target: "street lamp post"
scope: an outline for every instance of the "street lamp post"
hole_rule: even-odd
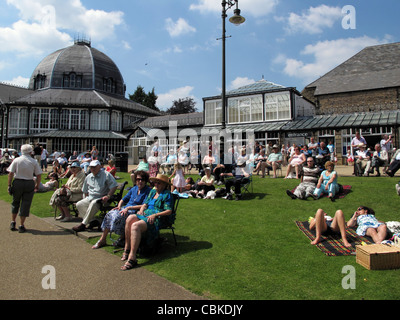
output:
[[[222,101],[222,129],[225,129],[226,125],[226,63],[225,59],[226,55],[226,48],[225,44],[226,40],[226,32],[225,25],[227,14],[226,12],[236,4],[236,8],[234,11],[234,15],[228,20],[235,25],[239,25],[245,22],[245,18],[240,15],[240,10],[238,7],[238,0],[222,0],[222,93],[221,97]]]

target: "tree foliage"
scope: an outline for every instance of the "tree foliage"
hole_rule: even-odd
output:
[[[196,106],[195,108],[196,102],[192,99],[194,98],[187,97],[183,99],[173,100],[173,104],[170,108],[166,110],[166,114],[177,114],[188,113],[197,112]]]
[[[129,94],[129,99],[145,106],[155,110],[160,111],[156,105],[156,100],[157,102],[158,97],[155,93],[155,89],[153,87],[152,91],[151,91],[146,94],[143,87],[139,85],[138,86],[134,93],[133,94]]]

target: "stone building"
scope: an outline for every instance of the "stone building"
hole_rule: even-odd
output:
[[[314,120],[307,123],[296,122],[289,125],[286,129],[295,130],[301,129],[312,131],[320,139],[334,139],[338,158],[342,159],[350,147],[351,140],[358,129],[366,139],[369,147],[373,149],[374,144],[380,141],[384,134],[394,136],[394,145],[398,147],[399,139],[400,111],[400,43],[387,44],[367,47],[317,80],[306,86],[302,92],[303,96],[315,103],[317,115]]]

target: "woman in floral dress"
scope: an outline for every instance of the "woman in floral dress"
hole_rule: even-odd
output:
[[[385,240],[387,235],[387,227],[385,223],[377,220],[375,216],[375,212],[370,208],[364,206],[360,206],[355,212],[352,217],[347,223],[348,227],[354,227],[357,225],[356,233],[360,236],[370,236],[374,242],[378,244]]]
[[[145,202],[141,207],[137,214],[129,216],[126,222],[125,231],[125,239],[126,237],[124,252],[121,260],[126,261],[126,263],[120,269],[124,271],[134,268],[137,264],[136,254],[142,239],[146,241],[146,244],[151,245],[159,237],[160,222],[159,217],[172,215],[173,207],[173,197],[168,188],[170,184],[168,176],[160,174],[155,177],[150,179],[154,184],[155,187],[151,190]]]

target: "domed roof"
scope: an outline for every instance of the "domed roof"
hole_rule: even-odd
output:
[[[59,50],[49,55],[41,61],[32,74],[29,85],[29,89],[33,90],[53,88],[54,89],[70,89],[81,90],[90,89],[118,95],[125,96],[125,86],[123,78],[117,66],[107,55],[92,47],[89,41],[75,41],[74,45]]]

